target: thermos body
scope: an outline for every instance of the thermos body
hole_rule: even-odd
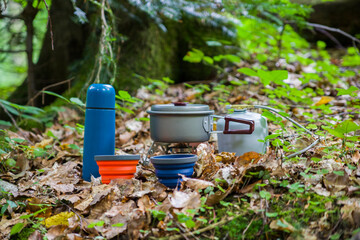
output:
[[[85,115],[86,115],[85,126],[84,140],[83,173],[83,179],[87,181],[91,181],[91,176],[92,174],[95,178],[100,177],[98,165],[94,159],[95,155],[115,155],[115,111],[106,109],[87,109]]]
[[[87,181],[91,181],[91,175],[95,177],[95,178],[100,177],[99,168],[94,158],[97,155],[115,155],[115,90],[111,85],[103,84],[92,84],[88,89],[86,102],[85,123],[84,141],[83,160],[83,179]]]

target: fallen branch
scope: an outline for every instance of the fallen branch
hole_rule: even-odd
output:
[[[329,31],[334,32],[336,32],[348,38],[357,43],[360,43],[360,40],[353,36],[341,30],[341,29],[329,27],[321,24],[313,23],[307,23],[307,25],[312,27]]]
[[[74,78],[73,76],[72,78],[56,83],[49,85],[45,87],[40,91],[36,94],[30,99],[29,100],[26,105],[28,105],[34,101],[41,93],[42,95],[42,104],[44,104],[44,95],[43,91],[44,91],[52,87],[53,87],[67,83],[68,83],[69,90],[70,88],[70,83]]]

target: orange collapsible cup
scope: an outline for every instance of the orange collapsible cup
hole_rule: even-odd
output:
[[[102,182],[108,184],[113,179],[121,178],[126,179],[131,179],[134,175],[136,171],[136,167],[140,159],[140,155],[95,155],[95,160],[99,168],[99,172],[101,176]]]

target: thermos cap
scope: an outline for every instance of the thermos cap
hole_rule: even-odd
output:
[[[111,85],[107,84],[91,84],[87,90],[86,107],[87,108],[114,109],[115,107],[115,91],[114,89]]]

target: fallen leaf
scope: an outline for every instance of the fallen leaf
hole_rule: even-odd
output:
[[[349,180],[350,182],[348,174],[344,171],[343,172],[343,176],[334,173],[330,173],[326,175],[323,181],[324,181],[324,184],[327,189],[328,190],[332,192],[338,192],[342,190],[347,188],[348,186]]]
[[[46,236],[48,240],[57,240],[55,239],[63,238],[66,233],[65,230],[68,229],[68,224],[66,225],[55,225],[48,229],[46,235],[45,233],[45,238]]]
[[[140,121],[134,120],[136,119],[132,119],[125,122],[126,129],[127,128],[130,132],[134,132],[137,133],[142,129],[143,123]]]
[[[252,151],[253,152],[247,152],[240,156],[236,159],[235,165],[240,166],[248,166],[250,164],[254,164],[258,163],[258,162],[261,158],[261,154],[260,154],[256,152]]]
[[[341,212],[342,216],[343,219],[348,222],[355,228],[356,228],[360,227],[360,209],[358,205],[359,204],[352,204],[350,205],[346,205],[341,208]]]
[[[189,178],[185,176],[180,174],[182,178],[183,179],[182,184],[185,185],[185,186],[197,191],[201,189],[204,189],[210,186],[216,186],[211,182],[202,180],[193,178]]]
[[[43,240],[43,238],[41,234],[38,230],[35,230],[28,238],[28,240]]]
[[[46,227],[49,228],[53,226],[60,225],[64,225],[68,226],[68,219],[74,216],[75,215],[74,212],[62,212],[60,213],[55,215],[47,218],[44,221]]]
[[[322,96],[320,100],[314,104],[316,105],[314,106],[318,106],[326,104],[332,101],[333,100],[335,99],[332,97],[326,96]]]
[[[15,197],[19,196],[18,195],[19,190],[17,186],[8,182],[4,181],[0,179],[0,189],[3,189],[4,191],[12,193],[14,196]]]
[[[151,201],[148,195],[145,195],[139,199],[137,203],[138,206],[141,211],[145,212],[150,210],[151,209],[155,206],[154,202]]]
[[[174,208],[183,208],[187,206],[187,205],[194,204],[193,201],[200,201],[200,196],[198,192],[190,192],[188,193],[175,190],[174,191],[171,195],[170,193],[169,199],[171,204]]]
[[[360,154],[359,151],[357,151],[353,154],[352,158],[352,162],[356,164],[359,163],[360,158]]]
[[[222,152],[219,154],[217,154],[215,158],[217,162],[229,163],[233,163],[235,160],[236,159],[235,154],[234,152]]]

